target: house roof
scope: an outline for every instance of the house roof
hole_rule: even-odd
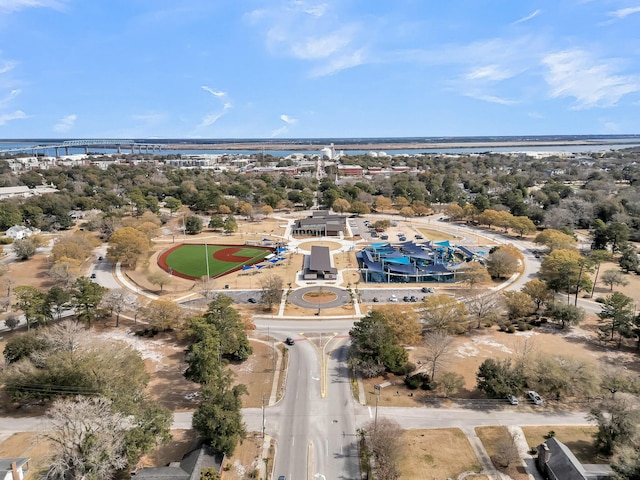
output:
[[[17,467],[19,468],[23,466],[28,462],[29,462],[30,458],[22,457],[18,457],[14,458],[0,458],[0,473],[5,472],[11,472],[11,464],[15,462]]]
[[[310,270],[320,272],[337,273],[337,269],[332,267],[329,247],[323,246],[312,246],[311,251],[309,268]]]
[[[221,468],[222,456],[214,453],[208,445],[201,443],[198,447],[185,455],[180,463],[175,462],[165,467],[143,468],[136,474],[136,478],[148,480],[199,480],[202,468],[214,467],[219,472]]]
[[[557,478],[565,480],[584,480],[587,478],[583,467],[580,462],[566,445],[552,437],[545,442],[550,452],[550,457],[547,463],[548,468],[555,474]]]

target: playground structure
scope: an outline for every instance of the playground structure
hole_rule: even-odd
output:
[[[426,242],[419,244],[412,241],[408,241],[393,245],[387,242],[371,244],[356,254],[358,264],[363,280],[368,283],[426,283],[430,282],[447,283],[456,282],[456,271],[467,262],[476,261],[484,264],[486,252],[468,247],[452,245],[448,240],[440,242]]]

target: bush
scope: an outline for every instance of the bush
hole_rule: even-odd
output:
[[[409,376],[409,375],[406,376],[404,382],[409,389],[414,390],[420,387],[424,390],[428,390],[431,388],[429,375],[425,373],[419,373],[414,375]]]
[[[0,237],[0,245],[9,245],[13,243],[14,239],[10,237]]]
[[[513,325],[509,325],[506,329],[506,333],[515,333],[516,330],[514,326]]]
[[[517,329],[520,331],[528,331],[532,329],[532,325],[531,325],[528,323],[521,321],[519,323],[518,321]]]
[[[19,319],[15,316],[10,316],[6,318],[5,323],[6,327],[10,329],[10,330],[14,330],[19,324]]]
[[[415,370],[416,368],[415,364],[411,363],[412,362],[407,362],[407,363],[402,366],[401,366],[394,370],[391,370],[392,373],[399,376],[406,375],[407,375]]]
[[[545,440],[546,439],[554,438],[556,434],[555,431],[551,430],[545,435],[544,436]]]

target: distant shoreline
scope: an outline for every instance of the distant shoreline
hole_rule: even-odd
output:
[[[516,147],[523,147],[584,146],[610,145],[612,141],[603,139],[604,140],[563,140],[551,141],[547,140],[539,141],[489,141],[479,142],[435,143],[410,142],[404,143],[382,143],[348,144],[334,144],[333,148],[337,151],[364,150],[406,150],[461,149],[493,148]],[[330,146],[307,143],[287,143],[239,142],[237,143],[180,143],[163,145],[163,149],[172,150],[226,150],[283,151],[319,151]],[[629,145],[637,145],[639,140],[633,141],[629,140]],[[618,142],[622,145],[628,142]]]

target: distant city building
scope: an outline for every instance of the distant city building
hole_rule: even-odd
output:
[[[31,188],[27,186],[17,186],[15,187],[0,187],[0,199],[5,199],[15,197],[21,197],[26,198],[39,195],[58,192],[57,188],[50,186],[36,186],[35,188]]]
[[[361,176],[365,173],[363,167],[356,165],[338,165],[338,171],[339,175],[344,176]]]

